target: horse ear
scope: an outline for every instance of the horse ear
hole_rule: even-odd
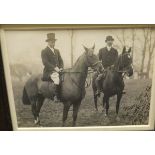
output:
[[[129,54],[131,51],[131,46],[128,51]]]
[[[84,48],[87,53],[88,49],[88,48],[83,45]]]
[[[122,53],[125,53],[126,51],[126,47],[124,45]]]
[[[95,49],[95,42],[92,48],[93,49]]]

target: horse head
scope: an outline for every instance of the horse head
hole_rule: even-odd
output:
[[[98,57],[96,57],[98,56],[94,54],[95,44],[94,44],[92,48],[87,48],[87,47],[83,45],[84,49],[85,49],[85,53],[86,59],[87,67],[91,67],[93,69],[98,70],[102,70],[103,68],[102,63],[100,62]]]
[[[124,46],[122,53],[119,58],[119,66],[120,64],[119,69],[121,70],[125,72],[126,72],[129,77],[133,75],[133,69],[132,60],[131,51],[131,47],[127,50],[128,49]]]

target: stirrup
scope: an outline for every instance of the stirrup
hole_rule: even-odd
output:
[[[57,96],[54,96],[54,102],[56,103],[60,102],[60,101]]]
[[[99,97],[100,97],[100,95],[101,91],[98,91],[94,94]]]

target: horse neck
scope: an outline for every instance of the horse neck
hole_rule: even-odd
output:
[[[120,54],[117,60],[114,65],[114,71],[120,71],[121,69],[121,61],[120,63],[121,59],[121,55]]]
[[[75,82],[76,80],[76,82],[79,86],[83,86],[85,83],[87,75],[88,70],[88,66],[86,64],[86,57],[84,53],[83,55],[79,57],[79,58],[76,62],[72,69],[71,70],[72,74],[72,78],[73,78]]]
[[[122,71],[121,73],[122,69],[121,64],[122,66],[121,62],[122,64],[121,59],[121,55],[120,55],[114,65],[113,72],[114,70],[113,75],[113,77],[114,79],[119,76],[120,77],[122,77]]]

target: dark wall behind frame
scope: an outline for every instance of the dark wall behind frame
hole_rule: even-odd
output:
[[[12,131],[12,127],[11,118],[10,112],[8,99],[6,87],[4,72],[3,62],[2,61],[2,57],[1,46],[0,49],[0,131]]]

